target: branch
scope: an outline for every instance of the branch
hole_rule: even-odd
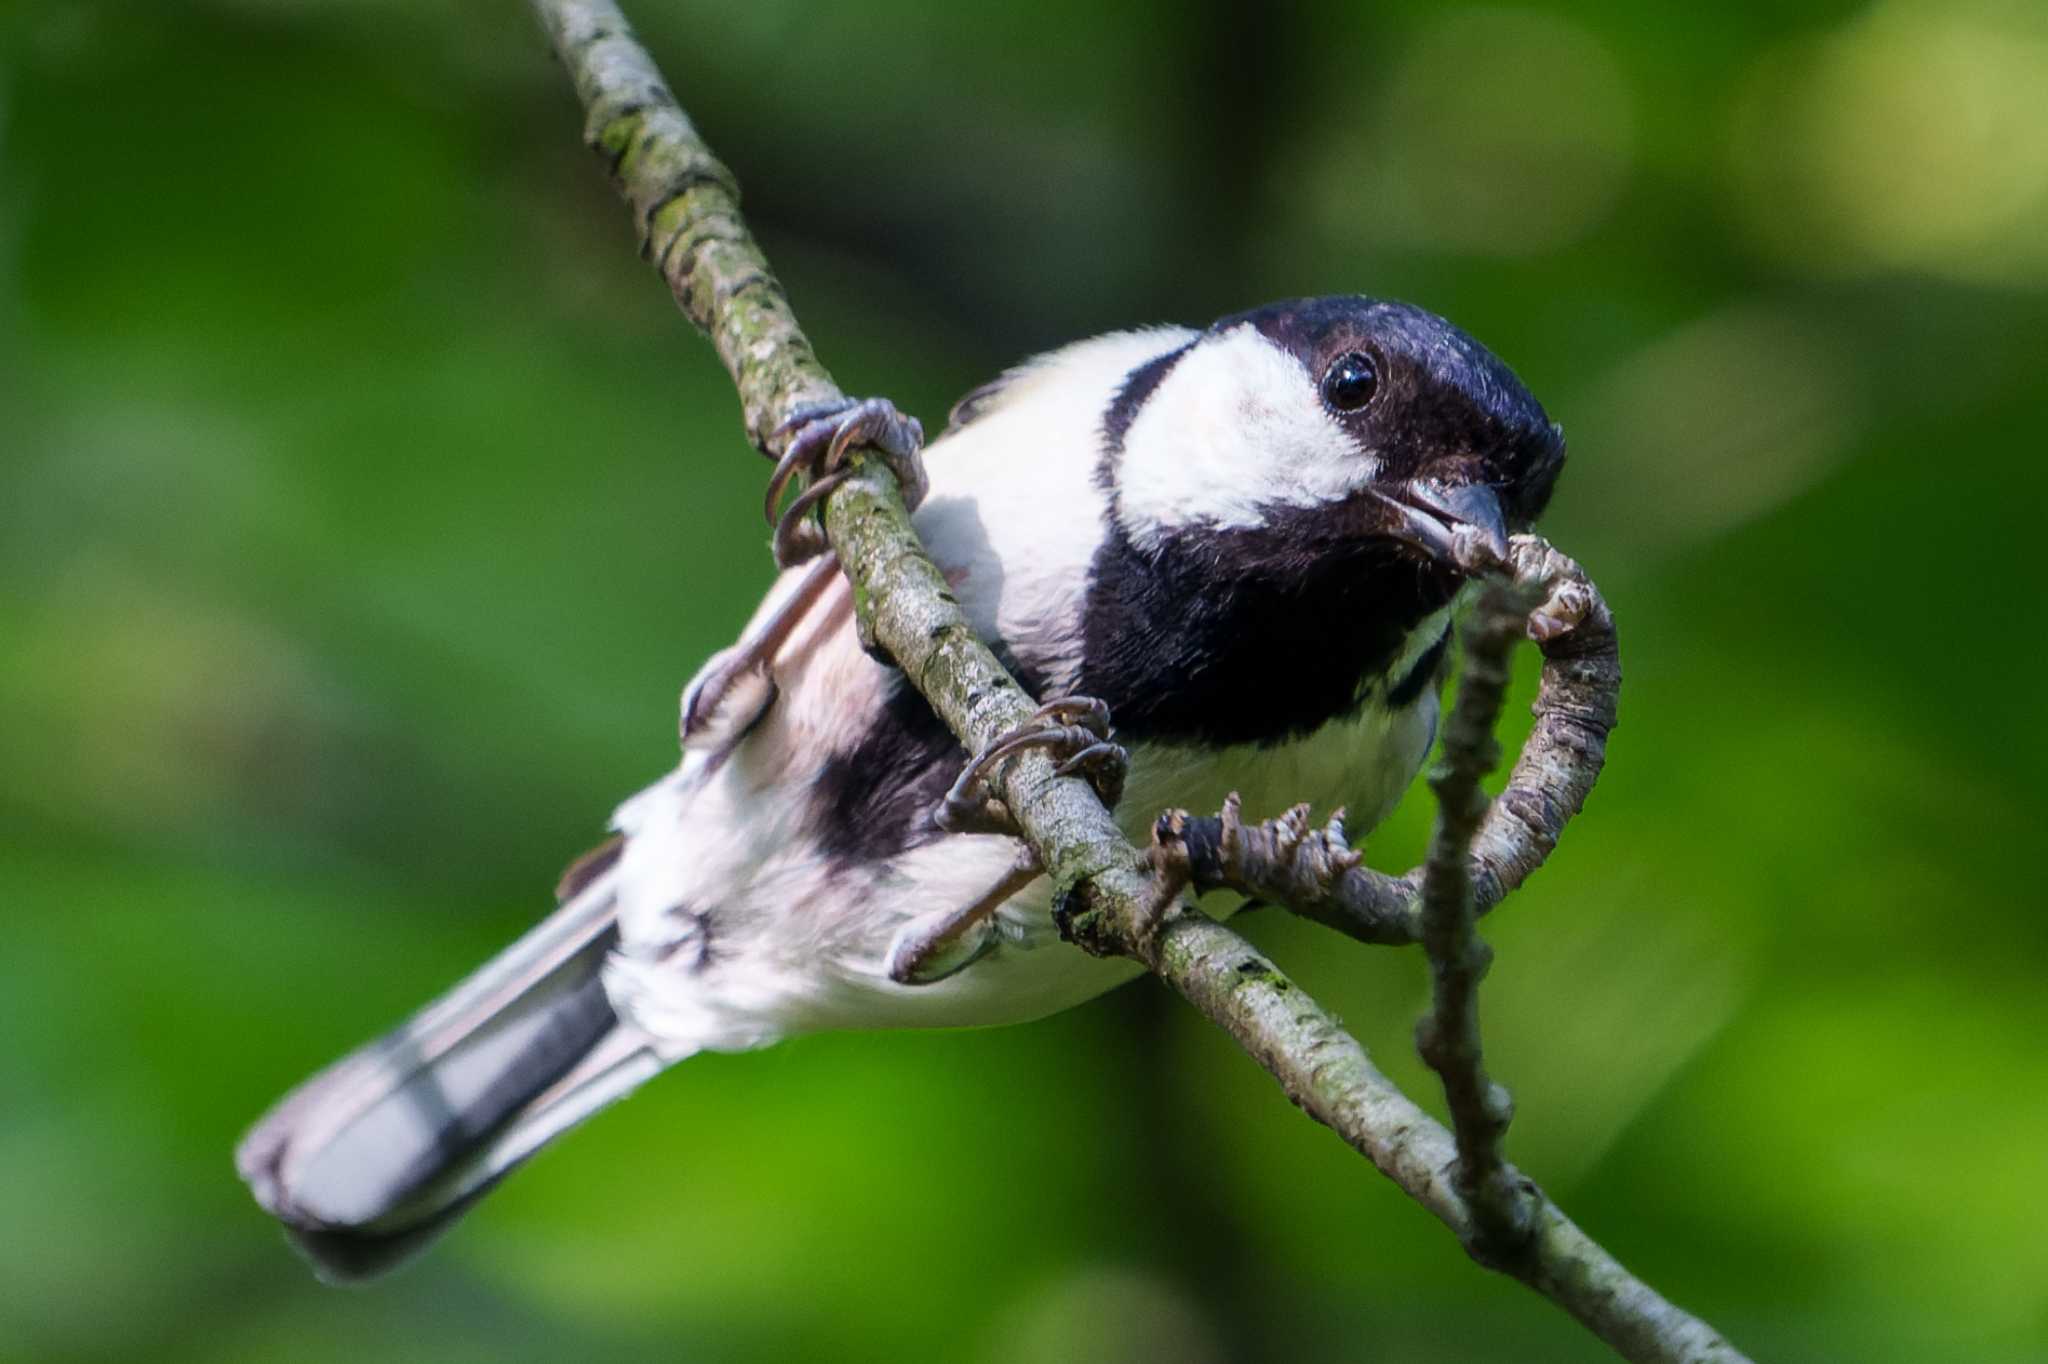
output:
[[[662,274],[686,316],[711,338],[739,392],[746,432],[757,449],[770,454],[774,431],[799,407],[843,397],[798,327],[784,293],[739,214],[737,183],[689,122],[613,0],[534,0],[536,13],[586,106],[585,141],[604,159],[632,212],[644,255]],[[1036,705],[975,634],[912,529],[893,477],[879,460],[860,459],[854,477],[827,498],[822,512],[828,538],[854,587],[862,641],[887,651],[971,753],[1027,720]],[[1138,902],[1149,892],[1148,869],[1083,778],[1055,778],[1053,760],[1034,750],[1006,763],[996,789],[1058,888],[1086,884],[1120,904]]]
[[[1641,1364],[1747,1364],[1747,1360],[1705,1323],[1665,1300],[1583,1232],[1542,1191],[1510,1165],[1503,1169],[1529,1203],[1531,1233],[1517,1254],[1501,1259],[1487,1258],[1488,1239],[1451,1177],[1458,1161],[1454,1138],[1380,1072],[1359,1043],[1269,960],[1232,931],[1190,908],[1163,927],[1145,961],[1266,1068],[1300,1109],[1332,1130],[1452,1231],[1475,1257],[1553,1300],[1626,1359]]]
[[[1055,777],[1051,760],[1036,751],[1021,754],[998,771],[995,788],[1053,881],[1062,929],[1089,951],[1138,959],[1233,1035],[1311,1115],[1333,1128],[1476,1250],[1486,1241],[1466,1196],[1445,1176],[1457,1167],[1454,1140],[1375,1069],[1358,1043],[1241,938],[1178,899],[1192,870],[1184,841],[1160,839],[1148,855],[1129,845],[1085,780]],[[739,391],[747,433],[757,448],[769,453],[773,433],[797,406],[840,396],[798,328],[785,298],[739,215],[736,185],[684,116],[612,0],[534,0],[536,11],[588,111],[586,138],[606,161],[633,211],[645,254],[665,277],[686,314],[710,335]],[[974,634],[917,539],[892,478],[877,460],[863,459],[823,504],[824,529],[854,587],[862,639],[892,656],[969,752],[1028,716],[1034,704]],[[1532,1231],[1521,1251],[1496,1265],[1561,1304],[1632,1361],[1740,1361],[1707,1326],[1662,1300],[1586,1237],[1533,1186],[1503,1165],[1528,1201]],[[1482,823],[1477,858],[1502,857],[1500,886],[1526,875],[1549,849],[1538,835],[1495,849]],[[1558,809],[1575,809],[1586,793],[1564,772],[1557,782]]]
[[[604,159],[633,216],[642,255],[662,274],[686,316],[710,337],[737,387],[748,437],[765,454],[773,431],[784,415],[801,405],[841,396],[794,320],[784,294],[739,213],[739,189],[731,172],[714,156],[668,90],[653,62],[611,0],[536,0],[536,11],[586,110],[585,141]]]

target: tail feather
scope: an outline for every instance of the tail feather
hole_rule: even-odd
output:
[[[380,1273],[413,1253],[545,1142],[654,1075],[664,1064],[638,1032],[620,1023],[605,992],[600,972],[616,937],[609,886],[600,879],[490,963],[384,1039],[347,1056],[291,1093],[247,1134],[237,1152],[237,1166],[261,1205],[281,1219],[324,1276],[347,1280]]]

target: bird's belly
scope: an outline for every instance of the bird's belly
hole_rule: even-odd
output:
[[[1339,803],[1347,806],[1350,832],[1359,836],[1385,816],[1407,788],[1433,740],[1437,703],[1432,693],[1395,713],[1370,706],[1305,738],[1280,744],[1216,749],[1141,744],[1132,748],[1130,777],[1118,813],[1127,835],[1143,847],[1157,814],[1171,807],[1212,814],[1232,790],[1240,793],[1247,818],[1266,818],[1305,800],[1326,817]],[[1051,917],[1050,886],[1042,878],[1005,903],[997,914],[998,940],[981,958],[946,979],[919,985],[895,985],[871,969],[854,973],[852,997],[832,1001],[860,1019],[858,1026],[941,1026],[1002,1024],[1032,1020],[1075,1006],[1141,973],[1132,961],[1095,959],[1060,941]],[[968,859],[960,839],[941,841],[911,855],[910,863],[939,858],[909,876],[926,891]],[[1203,907],[1222,918],[1239,908],[1239,898],[1219,892]],[[1000,871],[1009,853],[980,859],[984,876]],[[905,897],[909,903],[929,900],[921,894]],[[953,899],[965,901],[964,884]],[[1008,840],[988,840],[1008,850]]]
[[[889,977],[890,950],[899,932],[974,904],[999,884],[1014,863],[1015,841],[995,836],[952,836],[916,847],[856,880],[817,857],[796,829],[762,829],[756,846],[715,851],[683,836],[694,825],[668,809],[646,823],[669,832],[672,848],[630,847],[632,888],[621,898],[647,904],[621,914],[624,940],[606,980],[621,1013],[679,1050],[748,1048],[793,1033],[842,1028],[984,1026],[1028,1021],[1077,1005],[1137,975],[1141,968],[1129,961],[1096,959],[1061,941],[1051,919],[1051,886],[1041,877],[999,907],[994,944],[962,969],[940,980],[906,985]],[[1172,807],[1212,814],[1232,790],[1241,793],[1246,819],[1264,819],[1305,800],[1326,817],[1337,804],[1347,805],[1349,831],[1360,836],[1392,808],[1416,772],[1433,737],[1437,701],[1428,693],[1398,712],[1370,705],[1297,741],[1220,749],[1136,742],[1119,817],[1127,835],[1143,847],[1156,816]],[[1221,916],[1237,909],[1237,897],[1218,893],[1203,907]],[[678,928],[710,937],[683,952],[670,939]],[[669,904],[697,910],[678,917]]]
[[[1235,746],[1220,750],[1188,746],[1141,743],[1133,746],[1131,770],[1119,816],[1133,838],[1144,839],[1152,821],[1166,808],[1184,808],[1195,814],[1213,814],[1232,791],[1239,794],[1246,819],[1263,820],[1305,801],[1324,817],[1344,805],[1350,830],[1361,835],[1388,815],[1411,783],[1434,739],[1438,702],[1433,692],[1426,692],[1406,708],[1390,711],[1370,703],[1306,736],[1273,744]]]

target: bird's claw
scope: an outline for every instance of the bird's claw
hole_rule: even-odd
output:
[[[935,825],[950,832],[991,832],[1013,834],[1017,831],[1009,812],[987,792],[988,779],[997,764],[1029,748],[1050,748],[1057,759],[1056,776],[1079,776],[1088,781],[1104,804],[1113,808],[1121,799],[1129,760],[1125,749],[1113,742],[1109,708],[1097,698],[1077,696],[1046,702],[1024,723],[1000,735],[970,760],[932,814]]]
[[[855,399],[843,398],[799,407],[771,434],[770,440],[783,442],[781,455],[769,481],[763,512],[774,529],[774,553],[779,566],[786,568],[816,556],[827,547],[822,531],[809,514],[818,503],[849,476],[847,453],[857,447],[874,450],[897,478],[906,506],[914,510],[929,489],[921,458],[924,435],[921,424],[884,398]],[[807,486],[786,508],[777,514],[783,495],[798,473],[807,475]]]

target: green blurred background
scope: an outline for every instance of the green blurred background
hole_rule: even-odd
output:
[[[996,1032],[826,1037],[687,1065],[534,1164],[415,1268],[363,1292],[320,1288],[231,1176],[234,1138],[290,1082],[401,1016],[527,924],[617,800],[673,762],[676,693],[768,581],[759,487],[724,376],[636,255],[563,77],[515,0],[16,0],[0,14],[0,1350],[6,1360],[1163,1359],[1585,1360],[1600,1351],[1553,1307],[1466,1262],[1452,1239],[1280,1096],[1223,1038],[1147,983],[1041,1025]],[[1521,1101],[1511,1152],[1632,1267],[1772,1360],[2048,1359],[2048,1091],[2038,577],[2048,336],[2048,17],[2037,3],[1433,5],[640,3],[631,10],[690,111],[746,184],[754,222],[840,381],[924,414],[1029,351],[1121,324],[1206,318],[1285,294],[1365,289],[1452,316],[1509,359],[1569,431],[1574,455],[1546,530],[1598,576],[1621,619],[1628,683],[1607,777],[1551,866],[1487,926],[1500,954],[1485,1000],[1494,1065]],[[1423,965],[1263,914],[1249,929],[1433,1105],[1408,1043]],[[1415,799],[1372,844],[1377,865],[1409,865],[1427,830]]]

